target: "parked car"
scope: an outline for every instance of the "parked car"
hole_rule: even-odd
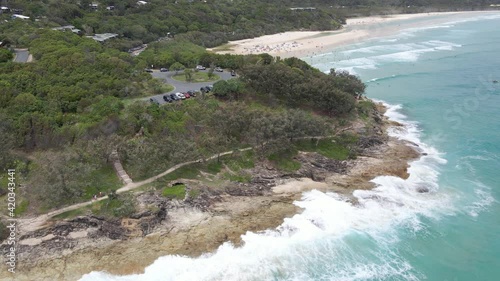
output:
[[[181,93],[186,97],[184,98],[189,99],[191,97],[189,93],[187,92],[183,92],[185,93]]]
[[[168,72],[168,69],[166,68],[160,68],[160,72]]]
[[[214,90],[213,89],[213,85],[208,85],[207,87],[209,90],[210,91]]]
[[[175,93],[171,93],[173,94],[170,94],[170,98],[174,101],[180,100],[180,99]]]
[[[145,68],[145,70],[143,71],[150,73],[154,72],[153,71],[153,70],[149,68]]]
[[[207,68],[201,65],[197,65],[196,68],[198,70],[204,70]]]
[[[194,91],[189,91],[186,93],[190,93],[188,94],[192,97],[196,97],[196,92]]]
[[[178,92],[175,94],[179,99],[183,100],[187,98],[182,94],[183,93]]]
[[[236,76],[236,74],[235,70],[231,70],[231,76]]]
[[[169,103],[173,102],[172,98],[168,95],[164,95],[163,98],[164,101]]]
[[[159,105],[159,103],[156,99],[152,98],[150,98],[150,102],[153,104],[155,104]]]
[[[223,69],[219,67],[216,67],[214,70],[218,72],[223,72]]]

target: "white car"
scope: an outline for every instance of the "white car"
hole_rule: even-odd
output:
[[[196,68],[198,70],[204,70],[207,68],[201,65],[197,65]]]
[[[178,98],[179,98],[183,100],[187,98],[182,94],[183,93],[178,92],[175,94]]]

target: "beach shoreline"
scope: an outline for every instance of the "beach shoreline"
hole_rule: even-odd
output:
[[[305,57],[312,56],[329,52],[333,49],[343,46],[358,43],[370,39],[389,36],[398,34],[401,30],[442,24],[448,22],[457,21],[476,16],[497,13],[500,11],[467,11],[463,12],[440,12],[409,14],[401,14],[355,18],[347,19],[346,24],[340,30],[326,31],[292,31],[236,41],[231,41],[225,45],[213,48],[207,50],[220,54],[235,54],[242,55],[267,53],[273,56],[284,58],[293,57]]]

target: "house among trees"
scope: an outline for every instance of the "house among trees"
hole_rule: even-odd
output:
[[[118,36],[118,34],[112,33],[105,33],[101,34],[96,34],[93,36],[87,36],[85,37],[91,38],[97,41],[102,42],[103,42],[112,38],[114,38]]]
[[[291,8],[289,9],[293,11],[298,10],[306,10],[310,11],[312,10],[316,10],[316,8],[312,7],[293,7],[295,8]]]
[[[3,13],[8,13],[10,12],[10,8],[5,6],[1,6],[0,9],[0,14]]]
[[[137,1],[137,5],[140,6],[148,4],[148,2],[144,1]]]
[[[78,29],[71,25],[65,25],[67,26],[55,27],[57,28],[52,28],[52,30],[65,31],[69,30],[70,31],[76,34],[80,35],[83,32],[79,29]]]
[[[12,19],[30,19],[30,17],[17,14],[13,14],[12,17]]]
[[[96,3],[93,3],[89,4],[89,7],[93,10],[97,10],[98,8],[98,4]]]

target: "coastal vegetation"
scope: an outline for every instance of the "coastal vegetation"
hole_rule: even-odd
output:
[[[27,42],[36,61],[30,64],[2,63],[0,70],[2,96],[0,103],[1,127],[6,145],[2,147],[2,168],[19,167],[31,190],[22,194],[24,202],[34,203],[27,210],[41,211],[91,199],[94,194],[112,192],[121,186],[112,169],[110,155],[116,149],[126,170],[133,180],[141,180],[159,173],[176,164],[210,156],[224,151],[251,146],[255,148],[255,155],[245,160],[253,162],[271,155],[285,155],[281,152],[292,149],[298,139],[309,136],[325,136],[335,131],[333,120],[350,118],[357,115],[356,100],[363,92],[364,86],[359,79],[346,73],[325,74],[294,58],[283,60],[266,55],[241,56],[217,55],[203,51],[191,43],[179,40],[158,44],[157,53],[162,54],[164,47],[174,59],[169,67],[177,63],[191,67],[203,61],[209,65],[235,66],[241,74],[238,78],[215,83],[212,96],[199,97],[188,102],[170,104],[161,106],[132,98],[159,93],[163,85],[142,70],[143,65],[153,56],[147,51],[135,58],[127,54],[73,34],[48,30],[37,30]],[[248,181],[248,174],[236,172],[225,175],[227,179],[242,182]],[[190,176],[180,170],[169,177],[173,178]]]
[[[209,82],[216,81],[220,79],[220,76],[219,76],[215,74],[209,75],[208,73],[204,72],[196,72],[190,69],[185,69],[183,73],[172,76],[173,79],[181,81],[197,83],[202,82]]]
[[[299,168],[293,157],[300,151],[313,151],[338,160],[356,157],[351,143],[322,138],[333,135],[354,121],[368,117],[375,108],[369,101],[359,101],[365,87],[359,79],[347,73],[334,71],[325,74],[296,58],[279,59],[268,55],[223,55],[207,52],[204,47],[217,45],[230,40],[295,29],[335,29],[345,20],[340,9],[327,7],[319,0],[307,4],[319,6],[315,11],[291,10],[288,5],[299,5],[299,1],[278,5],[262,1],[207,2],[153,1],[143,7],[137,7],[135,1],[123,3],[104,2],[100,5],[114,5],[114,9],[89,10],[87,1],[46,2],[9,1],[11,8],[22,9],[32,20],[11,20],[6,13],[0,16],[8,21],[0,24],[0,39],[8,45],[28,48],[34,59],[30,64],[12,63],[12,52],[2,48],[0,55],[0,128],[3,144],[0,148],[0,165],[1,169],[16,168],[22,182],[30,188],[19,190],[19,212],[43,212],[49,209],[87,200],[99,192],[108,194],[118,189],[121,184],[112,167],[111,153],[116,150],[128,174],[136,181],[155,175],[176,164],[219,154],[224,151],[254,147],[254,154],[228,160],[220,157],[202,167],[176,171],[168,179],[196,177],[201,173],[226,173],[224,179],[246,183],[250,176],[242,169],[260,161],[269,161],[279,169],[291,171]],[[151,66],[179,71],[179,79],[196,81],[196,75],[210,76],[190,69],[200,65],[236,70],[239,75],[233,79],[214,83],[213,94],[200,96],[187,102],[163,105],[151,104],[140,99],[173,89],[143,70]],[[103,43],[68,32],[49,29],[61,24],[73,24],[85,33],[116,32],[120,37]],[[135,58],[123,50],[148,42],[148,48]],[[313,136],[322,139],[314,144],[305,142],[304,138]],[[6,193],[2,184],[0,194]],[[224,171],[224,164],[231,172]]]
[[[293,30],[332,30],[339,29],[347,17],[379,14],[466,10],[474,10],[488,8],[490,4],[497,4],[495,0],[472,1],[466,0],[424,0],[412,1],[390,0],[360,0],[352,1],[342,0],[338,1],[314,0],[303,1],[291,0],[268,1],[260,0],[228,0],[216,1],[212,0],[202,1],[180,0],[151,0],[144,4],[138,4],[136,0],[122,1],[103,0],[99,1],[80,0],[62,1],[44,1],[12,0],[8,2],[9,9],[21,10],[23,15],[31,18],[27,20],[14,20],[0,25],[0,41],[4,40],[18,46],[29,46],[29,36],[36,28],[49,28],[68,25],[72,25],[85,35],[92,35],[102,33],[118,34],[117,38],[106,41],[105,45],[123,51],[159,40],[175,38],[186,40],[202,47],[215,47],[232,41]],[[0,20],[10,20],[10,13],[0,14]]]

